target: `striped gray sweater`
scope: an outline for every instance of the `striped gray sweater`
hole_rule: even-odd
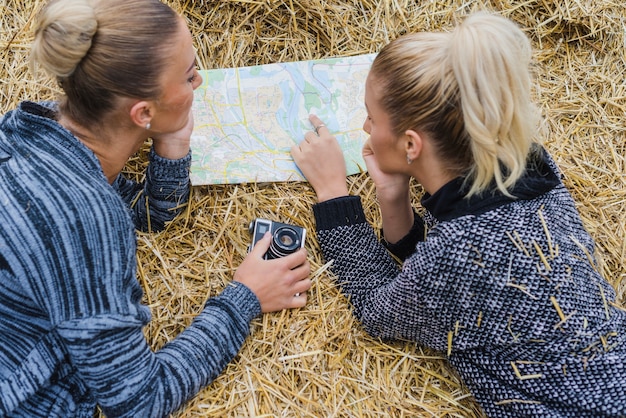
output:
[[[584,228],[571,197],[557,176],[553,162],[542,150],[530,159],[526,174],[512,192],[518,199],[511,199],[496,192],[464,199],[465,191],[462,179],[453,180],[432,196],[426,195],[422,202],[427,211],[424,219],[417,217],[412,231],[399,243],[386,247],[405,261],[400,269],[367,222],[358,197],[340,198],[314,206],[319,241],[326,261],[333,260],[332,270],[339,276],[339,284],[353,304],[355,314],[369,333],[382,338],[410,340],[443,352],[490,417],[626,417],[626,312],[615,305],[615,291],[593,266],[594,243]]]
[[[150,320],[150,310],[140,303],[142,290],[136,279],[136,228],[147,230],[149,217],[151,229],[159,229],[176,215],[175,208],[188,200],[190,156],[176,161],[163,159],[151,152],[144,186],[119,177],[111,187],[108,183],[94,154],[55,121],[54,104],[25,102],[0,120],[0,416],[92,417],[97,402],[108,416],[155,417],[167,415],[213,380],[236,354],[248,333],[250,321],[260,313],[260,306],[254,294],[243,285],[234,283],[216,297],[208,300],[203,311],[185,331],[157,352],[151,351],[141,330]]]

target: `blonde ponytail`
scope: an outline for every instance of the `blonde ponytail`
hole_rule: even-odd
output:
[[[530,98],[530,43],[521,30],[512,22],[502,17],[480,12],[469,17],[452,32],[422,32],[405,35],[392,41],[379,52],[370,70],[370,77],[374,78],[383,92],[380,103],[388,115],[395,134],[398,138],[408,129],[426,133],[432,140],[438,157],[444,161],[446,170],[452,175],[464,177],[469,188],[468,197],[491,188],[493,182],[502,193],[509,195],[509,190],[524,172],[526,160],[533,142],[537,141],[538,113]]]
[[[530,98],[530,71],[531,48],[529,40],[513,22],[502,17],[485,13],[477,13],[469,17],[453,31],[451,38],[450,55],[451,66],[459,87],[461,108],[465,127],[470,139],[470,147],[474,163],[467,176],[471,186],[468,196],[483,191],[495,180],[497,187],[505,194],[509,195],[508,191],[524,172],[528,153],[536,140],[538,113]]]
[[[98,26],[94,10],[87,0],[62,0],[51,3],[44,9],[35,32],[35,39],[31,51],[31,63],[40,65],[45,71],[58,78],[66,77],[72,74],[77,66],[91,48],[92,40]]]

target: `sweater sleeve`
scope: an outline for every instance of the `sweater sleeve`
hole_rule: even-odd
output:
[[[35,218],[44,219],[46,223],[39,226],[41,235],[45,240],[40,248],[32,248],[37,255],[21,263],[14,256],[13,270],[16,277],[27,277],[21,283],[35,304],[49,320],[52,332],[58,333],[73,368],[108,417],[156,417],[167,416],[214,379],[236,354],[249,332],[250,321],[262,311],[255,295],[244,284],[232,283],[218,296],[208,300],[203,310],[183,332],[157,352],[151,351],[142,330],[150,318],[149,308],[141,303],[142,290],[136,278],[135,233],[128,215],[113,190],[109,193],[80,194],[88,201],[78,207],[76,198],[67,200],[77,206],[45,218],[32,211]]]
[[[446,342],[441,333],[433,331],[445,327],[442,322],[449,323],[454,313],[441,310],[446,302],[445,289],[450,278],[434,278],[441,282],[440,289],[432,289],[433,274],[430,263],[424,261],[440,255],[431,252],[427,258],[415,251],[400,268],[382,243],[378,241],[373,228],[366,222],[359,197],[345,197],[327,201],[314,206],[318,239],[325,259],[332,262],[332,270],[338,277],[338,283],[352,304],[355,316],[370,335],[384,339],[399,339],[415,341],[439,349],[444,349]],[[436,248],[447,248],[447,244],[436,244]]]
[[[183,207],[188,201],[190,194],[189,170],[191,162],[191,153],[179,160],[170,160],[159,156],[151,149],[149,155],[149,165],[146,172],[146,180],[142,183],[137,183],[126,178],[121,174],[117,177],[112,186],[120,195],[131,211],[136,228],[142,231],[155,231],[162,230],[167,222],[172,220],[181,212]]]
[[[377,238],[372,227],[367,223],[359,196],[350,196],[330,200],[313,206],[318,237],[325,260],[332,261],[332,271],[339,276],[339,284],[342,290],[349,298],[353,306],[355,316],[360,320],[369,334],[386,338],[398,338],[394,331],[381,329],[380,323],[370,315],[376,311],[382,315],[396,310],[386,310],[377,308],[381,302],[381,297],[391,297],[394,292],[393,288],[397,283],[397,277],[401,273],[398,266],[384,246]],[[396,303],[392,299],[389,303]]]
[[[155,417],[166,416],[178,409],[180,405],[217,377],[230,360],[236,355],[249,331],[249,322],[260,313],[260,306],[254,294],[244,285],[233,282],[218,296],[208,300],[203,311],[186,330],[156,353],[151,351],[142,332],[143,324],[132,317],[112,316],[67,321],[59,325],[59,332],[66,342],[72,361],[95,396],[107,417]]]

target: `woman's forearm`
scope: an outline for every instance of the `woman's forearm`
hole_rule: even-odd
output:
[[[377,191],[377,195],[381,212],[384,239],[389,243],[393,244],[397,242],[408,234],[414,223],[414,213],[411,202],[409,190],[407,186],[406,190],[390,192],[384,191]]]

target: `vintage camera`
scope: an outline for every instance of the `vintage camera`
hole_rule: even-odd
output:
[[[272,240],[269,248],[263,259],[274,259],[286,256],[295,252],[304,246],[306,234],[306,230],[301,227],[260,218],[257,218],[250,223],[249,230],[252,235],[252,242],[248,249],[249,252],[258,241],[262,239],[265,233],[269,231],[272,235]]]

